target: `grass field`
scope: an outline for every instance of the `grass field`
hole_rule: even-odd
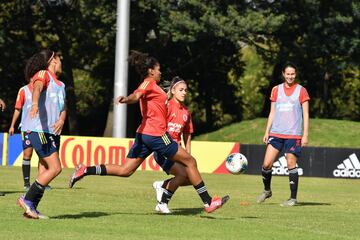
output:
[[[310,119],[309,140],[309,146],[334,147],[351,147],[358,148],[360,145],[360,122],[341,120],[319,119]],[[203,141],[220,141],[239,142],[245,144],[262,144],[262,137],[263,137],[267,119],[263,118],[257,118],[259,119],[248,120],[237,123],[235,123],[220,129],[214,132],[203,134],[195,137],[194,140]]]
[[[161,172],[137,172],[130,178],[105,177],[93,176],[83,179],[72,189],[67,189],[67,180],[72,170],[65,169],[51,185],[54,189],[45,193],[43,200],[39,206],[39,210],[50,217],[50,220],[29,220],[22,217],[23,212],[15,203],[17,198],[23,194],[21,167],[0,167],[0,190],[5,192],[6,196],[0,198],[0,239],[28,239],[112,239],[238,239],[337,239],[360,239],[360,181],[343,179],[300,178],[299,193],[299,205],[291,208],[282,208],[278,205],[289,196],[288,177],[273,177],[273,197],[260,206],[253,201],[262,189],[261,177],[250,175],[220,175],[202,174],[210,193],[222,195],[229,194],[231,199],[224,207],[211,214],[204,213],[201,201],[192,187],[180,188],[169,205],[174,214],[165,216],[154,213],[155,195],[151,185],[153,181],[167,177]],[[36,174],[36,169],[32,169],[32,176]]]

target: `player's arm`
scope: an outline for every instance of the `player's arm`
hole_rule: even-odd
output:
[[[6,107],[6,106],[5,102],[1,99],[0,100],[0,107],[2,111],[4,111]]]
[[[183,133],[183,139],[185,148],[188,153],[191,154],[191,134],[189,133]]]
[[[66,106],[66,104],[64,109],[60,114],[59,118],[56,123],[55,123],[53,127],[54,133],[56,135],[60,135],[62,131],[66,118],[67,113]]]
[[[121,103],[126,104],[133,104],[138,102],[141,97],[142,97],[144,93],[140,91],[137,91],[133,93],[126,97],[127,96],[120,96],[115,99],[115,103],[117,104]]]
[[[309,101],[305,101],[302,105],[303,123],[303,130],[302,143],[301,143],[303,147],[308,145],[308,141],[309,123]]]
[[[44,83],[40,79],[35,81],[33,85],[32,101],[32,105],[30,111],[30,118],[34,118],[38,113],[39,109],[38,105],[39,101],[40,95],[44,87]]]
[[[275,114],[275,102],[272,101],[271,104],[270,112],[268,117],[265,133],[263,139],[263,141],[266,145],[269,137],[270,130],[273,122],[273,121]]]
[[[9,130],[9,135],[12,136],[14,135],[14,127],[16,122],[20,115],[21,111],[21,110],[15,108],[12,119],[11,124]]]

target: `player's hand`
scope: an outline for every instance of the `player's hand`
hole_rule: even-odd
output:
[[[308,145],[308,136],[302,136],[301,145],[303,147],[309,146]]]
[[[0,105],[1,111],[4,111],[6,107],[6,106],[5,102],[1,99],[0,100]]]
[[[126,103],[126,102],[128,98],[125,96],[120,96],[116,98],[114,102],[116,103],[114,104]]]
[[[13,136],[14,134],[14,127],[10,127],[8,132],[10,136]]]
[[[38,105],[39,104],[33,104],[31,107],[30,111],[29,115],[30,113],[30,117],[31,119],[35,118],[35,117],[38,113],[39,112]]]
[[[269,133],[265,133],[264,138],[263,136],[263,141],[266,145],[268,143],[269,135]]]
[[[60,135],[61,133],[63,128],[64,122],[63,120],[59,119],[53,126],[54,134],[56,135]]]

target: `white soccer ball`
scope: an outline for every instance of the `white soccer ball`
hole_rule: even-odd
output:
[[[239,174],[245,172],[248,166],[248,162],[246,157],[243,154],[239,153],[232,153],[227,157],[225,165],[227,170],[231,173],[234,174]]]

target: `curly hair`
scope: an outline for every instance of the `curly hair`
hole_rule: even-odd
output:
[[[157,65],[159,65],[159,61],[156,58],[152,57],[151,57],[146,53],[138,52],[140,51],[131,50],[128,59],[128,63],[129,61],[130,65],[134,66],[138,74],[143,78],[146,78],[144,77],[148,76],[148,69],[155,69],[153,68]]]
[[[31,79],[38,71],[43,70],[47,70],[50,61],[54,56],[55,55],[54,51],[52,51],[48,49],[44,49],[30,57],[27,61],[26,64],[24,71],[26,81],[30,82]]]

